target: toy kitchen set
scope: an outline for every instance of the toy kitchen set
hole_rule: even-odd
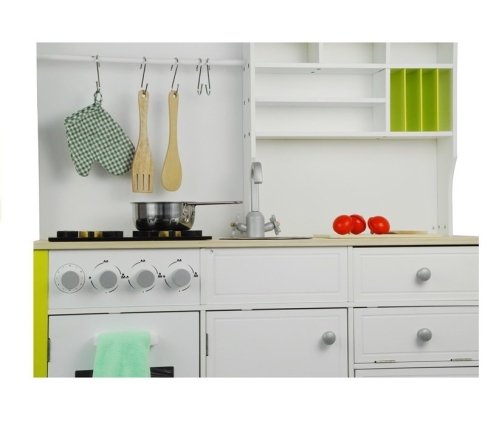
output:
[[[39,145],[40,239],[34,242],[34,377],[314,377],[479,376],[479,322],[478,237],[452,234],[452,189],[457,151],[457,45],[453,43],[78,43],[40,43],[37,47]]]

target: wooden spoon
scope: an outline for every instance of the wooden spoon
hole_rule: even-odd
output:
[[[176,191],[180,187],[182,179],[182,168],[178,151],[177,136],[177,123],[178,111],[179,95],[177,91],[171,90],[168,97],[169,107],[169,125],[170,129],[169,134],[169,140],[168,147],[162,171],[162,185],[169,191]]]
[[[149,97],[149,93],[141,89],[138,94],[139,109],[140,115],[140,127],[138,144],[134,155],[132,167],[132,191],[142,193],[153,193],[153,175],[154,165],[148,139],[147,122]]]

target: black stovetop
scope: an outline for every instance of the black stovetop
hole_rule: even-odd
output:
[[[95,242],[106,241],[175,241],[198,240],[208,240],[213,238],[210,236],[204,236],[200,230],[172,231],[133,231],[131,236],[125,236],[123,231],[67,231],[57,231],[56,237],[49,237],[48,240],[52,242],[82,242],[91,241]]]

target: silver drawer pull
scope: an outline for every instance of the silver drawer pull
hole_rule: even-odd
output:
[[[421,340],[425,342],[429,341],[432,337],[432,333],[429,329],[425,328],[423,328],[417,331],[417,337]]]
[[[431,273],[430,269],[424,267],[424,268],[419,269],[417,272],[417,278],[421,281],[426,281],[430,279],[431,277]]]
[[[336,336],[333,332],[329,331],[326,331],[322,336],[322,338],[323,342],[327,345],[332,345],[336,340]]]

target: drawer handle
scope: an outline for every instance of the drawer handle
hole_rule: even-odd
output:
[[[417,272],[417,278],[421,281],[426,281],[430,279],[431,277],[431,273],[430,269],[424,267],[424,268],[419,269]]]
[[[328,345],[332,345],[336,340],[336,335],[331,331],[327,331],[322,335],[322,339],[325,344]]]
[[[423,328],[417,331],[417,337],[421,340],[425,342],[429,341],[432,337],[432,333],[429,329],[425,328]]]

